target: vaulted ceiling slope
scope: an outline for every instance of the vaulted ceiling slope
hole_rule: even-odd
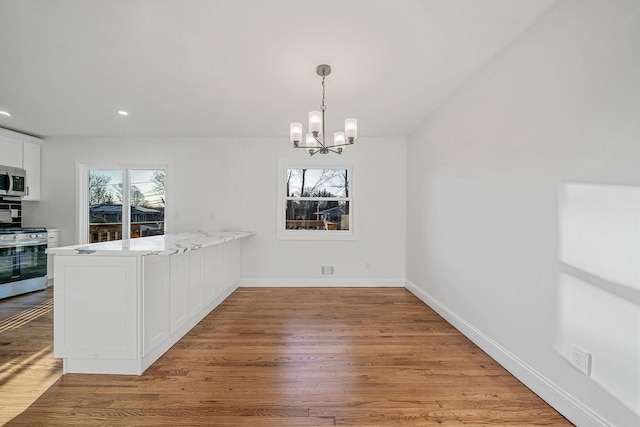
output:
[[[322,86],[314,68],[324,62],[334,69],[326,81],[327,127],[340,128],[345,117],[358,117],[360,136],[402,136],[414,130],[433,110],[553,6],[556,0],[129,0],[0,0],[0,111],[10,112],[11,118],[0,114],[0,126],[40,136],[287,136],[290,121],[305,122],[308,111],[320,107]],[[129,111],[127,118],[116,114],[119,109]]]

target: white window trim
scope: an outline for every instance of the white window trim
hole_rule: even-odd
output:
[[[316,158],[312,160],[279,160],[277,176],[278,181],[277,188],[277,223],[276,227],[278,240],[304,240],[309,241],[313,240],[332,241],[357,240],[357,229],[358,217],[357,200],[358,196],[357,189],[357,162],[349,161],[332,160],[327,162],[318,162]],[[329,231],[311,230],[285,230],[285,223],[286,189],[286,170],[291,168],[324,169],[345,169],[349,170],[350,179],[349,183],[350,199],[349,211],[350,215],[349,222],[349,230],[333,230]]]
[[[88,229],[89,231],[88,204],[88,170],[118,170],[153,169],[165,169],[167,178],[169,175],[169,167],[165,164],[161,165],[155,164],[122,164],[105,162],[83,163],[77,161],[76,191],[77,200],[76,217],[76,224],[78,224],[77,235],[77,244],[87,244],[89,240]],[[128,173],[123,173],[123,197],[129,198],[130,186]],[[122,220],[128,223],[130,214],[127,209],[123,209],[123,216]],[[123,239],[130,239],[130,229],[123,229]],[[167,226],[168,210],[165,203],[165,234],[167,231]],[[168,201],[168,186],[165,182],[165,197]]]

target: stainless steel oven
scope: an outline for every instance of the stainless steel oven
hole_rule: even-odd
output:
[[[46,229],[40,228],[6,228],[0,230],[0,299],[45,288],[47,280],[47,258],[46,251],[48,239]]]

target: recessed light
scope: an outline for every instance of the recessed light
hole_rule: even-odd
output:
[[[5,115],[3,116],[11,117],[11,114],[5,111],[0,111],[0,115]]]
[[[119,115],[126,116],[128,115],[128,112],[123,110],[119,110],[118,113]]]

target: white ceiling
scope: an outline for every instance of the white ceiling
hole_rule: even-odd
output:
[[[405,136],[418,126],[433,110],[538,19],[557,0],[111,0],[0,0],[0,110],[11,112],[12,117],[0,116],[0,126],[39,136],[287,136],[290,121],[306,121],[308,111],[320,107],[322,82],[315,72],[316,65],[327,62],[333,70],[326,83],[327,130],[339,130],[345,117],[358,117],[360,136]],[[115,112],[126,109],[130,114],[126,119]]]

